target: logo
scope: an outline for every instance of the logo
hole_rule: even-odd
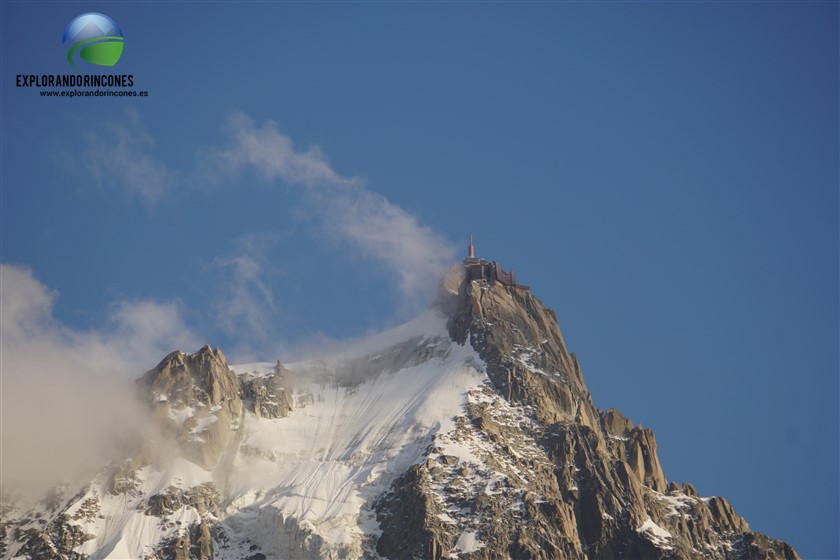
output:
[[[75,60],[82,59],[91,64],[102,66],[114,66],[122,55],[124,43],[123,33],[114,20],[102,13],[85,13],[74,18],[67,26],[62,37],[62,44],[67,43],[70,47],[67,54],[68,61],[74,68],[78,69]]]

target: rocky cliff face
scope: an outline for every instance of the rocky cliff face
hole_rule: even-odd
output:
[[[432,449],[427,460],[402,476],[379,502],[377,510],[382,531],[377,550],[388,558],[611,558],[713,558],[718,559],[799,558],[788,544],[751,532],[747,524],[723,497],[701,498],[690,484],[668,483],[659,462],[654,432],[635,425],[617,410],[598,411],[585,385],[577,357],[567,351],[555,314],[525,289],[464,281],[443,305],[450,313],[448,326],[452,341],[471,345],[485,362],[488,382],[480,391],[470,391],[469,403],[452,438],[470,447],[477,457],[457,458]]]
[[[143,398],[148,402],[153,411],[155,419],[163,426],[165,432],[175,436],[187,459],[206,469],[214,469],[230,442],[232,433],[238,429],[243,409],[239,379],[228,367],[227,361],[221,351],[206,345],[193,355],[178,351],[171,353],[155,368],[147,373],[138,381]]]
[[[599,411],[588,392],[577,357],[567,350],[555,315],[527,290],[466,280],[459,275],[448,278],[436,307],[409,323],[363,341],[342,354],[285,366],[281,362],[230,367],[221,351],[206,346],[192,354],[173,352],[136,382],[142,399],[147,403],[159,441],[141,435],[87,484],[60,486],[39,500],[4,500],[0,528],[0,558],[55,559],[107,558],[264,560],[268,558],[515,559],[705,558],[736,560],[798,558],[791,546],[752,531],[723,497],[701,498],[692,485],[668,482],[659,462],[654,432],[636,425],[616,410]]]

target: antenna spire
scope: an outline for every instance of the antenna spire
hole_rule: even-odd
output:
[[[469,239],[469,249],[468,254],[469,258],[473,258],[475,257],[474,252],[474,248],[473,243],[472,234],[470,234]]]

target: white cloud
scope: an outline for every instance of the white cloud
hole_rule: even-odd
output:
[[[378,194],[358,188],[311,193],[307,195],[308,205],[320,218],[324,230],[340,243],[347,243],[359,251],[362,256],[372,259],[394,275],[404,300],[413,304],[427,304],[439,280],[447,269],[455,261],[456,250],[444,237],[429,227],[421,224],[417,218]]]
[[[52,315],[53,303],[57,295],[37,280],[29,269],[11,265],[0,265],[0,376],[2,407],[0,461],[3,483],[48,485],[55,480],[90,466],[99,466],[111,456],[116,439],[131,433],[143,424],[144,411],[136,401],[132,378],[140,375],[177,346],[192,349],[199,347],[199,339],[184,325],[178,304],[164,304],[148,301],[121,302],[114,306],[107,328],[100,331],[80,331],[67,328]]]
[[[360,183],[360,179],[343,177],[333,170],[322,150],[317,146],[311,146],[305,151],[297,150],[291,138],[278,132],[276,123],[268,121],[260,127],[256,126],[253,120],[241,113],[237,113],[230,117],[228,125],[233,137],[232,148],[216,153],[222,164],[231,170],[238,170],[248,166],[255,169],[267,180],[280,179],[289,183],[308,186],[323,185],[351,185]]]
[[[276,124],[270,121],[259,127],[245,115],[237,114],[230,120],[233,146],[220,154],[220,160],[234,170],[251,167],[267,181],[281,180],[305,186],[304,201],[306,213],[317,218],[322,228],[334,241],[352,246],[364,257],[376,261],[396,278],[400,294],[410,303],[427,303],[439,279],[455,259],[456,250],[447,239],[383,196],[365,189],[358,178],[345,177],[334,171],[319,148],[311,148],[305,152],[296,151],[292,140],[278,131]]]
[[[396,288],[410,309],[429,303],[439,279],[456,257],[456,250],[445,237],[382,195],[368,190],[360,178],[344,176],[334,169],[323,151],[317,145],[301,149],[271,121],[259,124],[240,112],[230,116],[227,126],[231,139],[225,148],[206,151],[203,164],[192,170],[172,171],[149,154],[155,141],[143,128],[136,113],[130,113],[127,125],[110,126],[99,136],[89,136],[86,150],[88,166],[99,182],[121,186],[153,205],[177,186],[186,188],[186,177],[193,177],[192,188],[213,183],[219,186],[221,176],[227,175],[231,183],[246,171],[253,171],[267,183],[300,186],[302,211],[337,245],[356,251],[359,257],[373,261],[395,281]],[[266,238],[255,238],[251,247],[232,256],[214,261],[231,279],[228,292],[216,305],[223,330],[258,339],[271,336],[271,325],[276,306],[268,278],[274,269],[261,255],[259,245],[267,243]]]

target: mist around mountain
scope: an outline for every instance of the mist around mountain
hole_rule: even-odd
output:
[[[660,466],[654,432],[633,422],[616,409],[600,410],[587,390],[580,359],[567,349],[555,314],[523,286],[507,285],[491,277],[470,281],[459,264],[442,279],[435,304],[410,322],[356,342],[338,353],[292,363],[229,364],[222,350],[205,345],[193,353],[174,351],[136,381],[136,425],[112,435],[111,457],[38,495],[3,485],[0,554],[3,559],[78,558],[211,559],[325,558],[462,559],[634,558],[797,559],[790,545],[753,531],[723,497],[705,496],[689,483],[670,482]]]

